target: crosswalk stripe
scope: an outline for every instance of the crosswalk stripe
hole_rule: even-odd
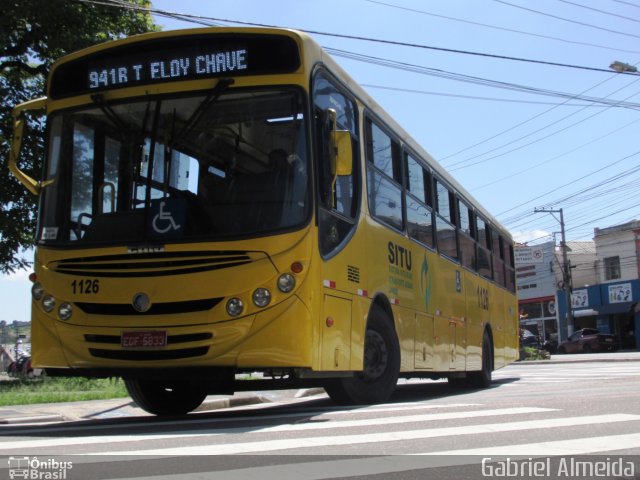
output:
[[[97,444],[147,441],[152,440],[174,440],[188,438],[210,438],[224,434],[281,432],[354,427],[375,426],[456,419],[478,418],[491,416],[514,415],[520,415],[556,411],[555,409],[532,407],[518,407],[514,408],[465,411],[403,416],[392,416],[380,418],[340,421],[322,421],[322,418],[318,419],[321,423],[312,421],[308,423],[279,425],[272,427],[259,427],[253,426],[222,428],[214,432],[190,431],[169,434],[125,435],[115,435],[92,437],[81,437],[59,438],[55,441],[55,446],[63,446]],[[16,441],[0,445],[0,451],[6,450],[17,451],[16,450],[51,446],[52,441],[48,439]]]
[[[161,448],[136,451],[136,455],[224,455],[250,453],[261,453],[303,448],[307,448],[401,441],[461,435],[483,434],[553,428],[615,423],[621,422],[640,421],[640,415],[624,414],[610,414],[604,415],[531,420],[527,421],[473,425],[464,426],[364,434],[340,435],[246,442],[167,448]],[[131,452],[125,450],[115,452],[101,452],[96,455],[124,455]]]
[[[481,406],[481,404],[473,403],[427,404],[423,402],[411,402],[413,403],[389,404],[381,404],[373,406],[352,408],[338,407],[325,407],[321,409],[303,409],[286,413],[266,414],[262,411],[257,415],[233,417],[232,421],[227,417],[208,417],[209,412],[193,413],[187,420],[163,421],[162,427],[187,425],[191,422],[196,422],[199,416],[208,416],[205,420],[208,424],[224,423],[245,421],[268,420],[326,415],[339,415],[369,413],[378,413],[399,411],[445,409]],[[39,434],[43,433],[50,434],[56,432],[69,432],[69,426],[64,424],[55,424],[29,429],[30,434]],[[110,424],[105,425],[92,425],[90,429],[94,431],[113,430],[121,427]],[[6,436],[15,433],[22,434],[21,428],[2,428],[2,434]],[[203,430],[198,428],[197,433]]]
[[[420,455],[453,455],[460,456],[469,455],[486,456],[533,457],[556,456],[572,456],[640,448],[640,432],[631,434],[625,434],[582,438],[514,445],[485,447],[481,448],[433,452],[428,452]]]
[[[349,420],[337,422],[329,422],[317,423],[312,421],[308,423],[291,425],[280,425],[272,427],[262,428],[255,431],[262,432],[281,432],[340,428],[353,427],[376,426],[423,422],[457,419],[478,418],[493,416],[521,415],[526,414],[557,411],[557,409],[530,407],[517,407],[513,408],[481,410],[418,415],[398,416],[360,420]]]
[[[509,457],[513,460],[540,457],[583,455],[619,450],[621,444],[628,448],[640,448],[640,434],[628,434],[588,438],[484,448],[425,453],[421,454],[390,456],[375,456],[364,459],[354,459],[293,463],[230,470],[207,472],[205,477],[209,480],[263,480],[267,478],[277,478],[281,480],[296,480],[300,478],[307,480],[320,480],[358,476],[377,475],[440,467],[448,467],[478,464],[478,474],[481,473],[481,457],[495,456],[500,458]],[[182,480],[194,480],[204,478],[202,472],[181,474]],[[169,480],[173,476],[154,476],[152,477],[136,477],[135,480]]]

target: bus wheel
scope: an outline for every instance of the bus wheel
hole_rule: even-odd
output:
[[[475,372],[470,372],[468,375],[469,385],[473,388],[487,388],[491,385],[492,379],[492,374],[494,362],[492,342],[488,332],[486,330],[483,335],[482,350],[482,370]]]
[[[340,404],[372,404],[386,401],[394,391],[397,383],[400,367],[400,350],[398,340],[391,321],[380,307],[373,306],[371,311],[365,336],[364,355],[364,370],[349,378],[341,378],[332,380],[325,385],[325,389],[332,400]]]
[[[148,380],[124,379],[125,385],[130,396],[138,406],[149,413],[157,415],[176,415],[185,414],[197,408],[203,401],[207,395],[206,390],[196,385],[192,382],[177,380],[172,381],[160,380]]]

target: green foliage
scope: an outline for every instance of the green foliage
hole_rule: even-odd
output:
[[[541,350],[536,348],[530,347],[522,347],[521,350],[521,356],[520,360],[548,360],[550,357],[549,353],[545,350]]]
[[[75,378],[49,378],[45,376],[32,379],[22,378],[0,381],[0,406],[79,401],[122,398],[129,396],[121,379],[97,379]]]
[[[12,133],[11,111],[16,104],[44,95],[46,77],[54,61],[67,54],[95,44],[140,33],[157,30],[150,14],[133,10],[66,0],[1,0],[2,14],[0,18],[0,121],[0,273],[8,273],[28,266],[28,262],[20,257],[20,252],[34,245],[34,236],[37,199],[26,190],[8,171],[7,162]],[[40,178],[44,148],[44,124],[41,119],[31,118],[28,123],[28,133],[23,142],[19,167],[34,178]],[[133,4],[150,7],[150,0],[129,0]]]

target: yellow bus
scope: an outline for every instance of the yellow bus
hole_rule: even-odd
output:
[[[132,398],[145,410],[161,415],[186,413],[196,408],[208,394],[321,385],[335,401],[352,405],[386,401],[401,378],[447,378],[452,385],[488,387],[493,370],[517,359],[518,327],[512,240],[507,232],[355,82],[306,34],[290,30],[254,28],[209,28],[146,34],[103,44],[67,56],[52,66],[45,96],[14,108],[14,136],[8,165],[21,182],[40,199],[32,292],[33,365],[57,376],[122,377]],[[46,157],[40,181],[20,170],[19,152],[26,112],[44,110],[47,118]]]

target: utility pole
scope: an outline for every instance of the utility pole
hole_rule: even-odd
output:
[[[571,268],[568,258],[568,248],[566,243],[565,228],[563,213],[563,209],[556,210],[546,209],[540,209],[536,208],[533,213],[551,213],[549,214],[559,213],[560,218],[559,220],[561,228],[561,245],[563,261],[562,267],[563,289],[565,293],[566,318],[568,335],[572,335],[574,324],[573,319],[571,298],[572,286]]]

